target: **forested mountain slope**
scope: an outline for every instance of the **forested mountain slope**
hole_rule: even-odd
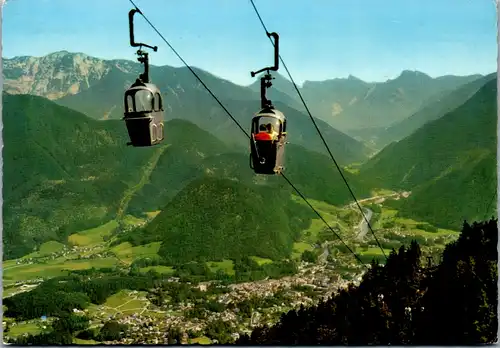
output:
[[[497,82],[496,77],[483,86],[477,93],[461,106],[438,119],[428,123],[411,135],[401,141],[391,144],[361,167],[360,173],[362,177],[371,178],[383,186],[413,191],[410,198],[402,204],[401,209],[407,215],[426,218],[441,225],[456,228],[461,220],[483,218],[485,214],[491,214],[494,210],[485,211],[496,189],[496,157],[497,139],[496,135],[497,115]]]

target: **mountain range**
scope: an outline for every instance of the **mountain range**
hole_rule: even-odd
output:
[[[146,227],[134,232],[134,243],[164,241],[160,254],[179,259],[183,257],[174,250],[191,250],[185,255],[207,259],[229,252],[223,249],[231,243],[234,253],[255,252],[257,245],[268,245],[260,252],[261,257],[279,258],[287,255],[298,230],[307,228],[312,212],[290,200],[292,191],[281,178],[256,176],[249,168],[248,140],[186,68],[151,66],[151,78],[164,92],[167,118],[165,143],[158,147],[137,149],[125,146],[128,138],[122,117],[123,93],[143,69],[138,63],[124,60],[109,61],[64,51],[41,57],[18,57],[4,60],[3,122],[4,126],[4,258],[20,257],[47,240],[66,241],[69,234],[100,225],[110,220],[121,221],[128,213],[138,217],[147,212],[162,211]],[[368,197],[372,188],[393,188],[413,191],[410,198],[397,206],[401,214],[422,219],[440,226],[457,227],[463,220],[486,214],[487,204],[495,189],[496,138],[494,133],[496,105],[496,75],[447,76],[434,78],[419,72],[404,71],[398,78],[382,83],[368,83],[354,77],[317,82],[306,82],[300,89],[337,161],[341,166],[356,163],[360,173],[343,172],[358,198]],[[293,85],[277,73],[268,97],[289,119],[289,143],[286,154],[286,174],[307,197],[337,205],[347,204],[351,198],[340,175],[328,156],[309,118],[302,110]],[[248,130],[252,115],[260,108],[258,85],[239,86],[194,67],[201,78],[240,123]],[[214,252],[202,251],[202,244],[209,245]],[[272,226],[272,233],[266,233],[265,223]]]
[[[437,119],[448,112],[453,110],[461,105],[470,98],[487,82],[495,78],[497,73],[493,73],[464,84],[455,90],[439,93],[430,99],[427,104],[409,117],[383,130],[378,136],[379,140],[378,145],[382,147],[393,141],[401,140],[428,122]]]
[[[120,119],[123,115],[123,93],[135,80],[143,68],[139,63],[121,60],[105,61],[82,54],[74,54],[62,51],[39,58],[27,57],[8,59],[4,62],[5,91],[9,93],[28,93],[51,98],[59,104],[81,112],[95,119]],[[166,120],[178,118],[188,120],[222,139],[230,145],[240,147],[244,152],[249,142],[240,130],[187,68],[159,67],[151,66],[150,71],[151,78],[163,92]],[[207,72],[194,68],[200,77],[245,129],[249,129],[252,116],[260,109],[260,95],[247,87],[240,86],[218,78]],[[324,151],[323,146],[319,139],[312,135],[315,130],[305,115],[283,103],[292,100],[283,94],[276,106],[283,109],[289,122],[290,142],[317,151]],[[330,145],[340,155],[339,160],[345,163],[344,154],[358,161],[364,160],[370,151],[366,146],[318,120]],[[345,146],[349,149],[344,152]]]
[[[375,83],[367,82],[353,76],[322,81],[305,81],[299,89],[313,116],[322,120],[335,129],[364,141],[374,142],[373,131],[366,132],[367,129],[381,130],[404,120],[416,112],[435,96],[449,92],[462,85],[483,77],[477,74],[468,76],[442,76],[434,79],[422,72],[405,70],[397,78]],[[122,118],[122,92],[131,85],[142,70],[142,66],[136,62],[124,60],[103,60],[80,53],[61,51],[41,57],[16,57],[4,60],[5,90],[9,93],[27,93],[46,97],[97,119]],[[150,76],[163,92],[167,109],[167,119],[184,118],[216,134],[236,130],[230,126],[224,127],[224,122],[229,122],[227,116],[188,69],[151,65]],[[258,111],[260,96],[260,82],[258,78],[249,86],[241,86],[220,78],[200,69],[193,68],[218,98],[234,103],[228,108],[242,124],[248,124],[252,114]],[[293,108],[303,117],[305,110],[292,83],[278,73],[274,73],[273,87],[267,93],[272,102],[280,102]],[[253,102],[251,109],[241,113],[245,106],[239,105],[241,101]],[[310,128],[310,123],[298,124],[296,129]]]
[[[464,84],[481,78],[483,75],[457,76],[442,76],[434,79],[424,73],[417,71],[404,70],[397,78],[388,80],[384,82],[366,82],[351,75],[347,78],[339,78],[323,81],[305,81],[299,89],[312,114],[328,123],[333,127],[353,136],[357,136],[364,140],[372,140],[371,134],[363,131],[369,129],[384,129],[404,120],[428,103],[434,96],[449,92]],[[276,90],[283,93],[273,97],[278,100],[284,94],[295,99],[297,103],[301,103],[294,86],[289,80],[277,74],[273,84]],[[258,91],[259,85],[257,81],[251,86],[254,91]],[[298,109],[303,110],[302,104]]]

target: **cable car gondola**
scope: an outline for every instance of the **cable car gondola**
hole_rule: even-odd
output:
[[[142,13],[137,9],[132,9],[129,14],[130,43],[132,47],[139,47],[137,53],[139,62],[144,64],[144,73],[140,74],[138,79],[126,91],[124,97],[125,112],[123,118],[125,121],[130,139],[129,145],[136,147],[151,146],[156,145],[162,142],[164,138],[164,127],[163,102],[160,89],[149,81],[149,60],[147,52],[142,51],[142,46],[147,47],[157,51],[157,46],[153,47],[143,43],[135,43],[134,38],[133,17],[136,12]]]
[[[280,174],[284,169],[284,156],[286,140],[286,119],[284,114],[280,111],[274,108],[271,101],[266,98],[266,89],[272,86],[271,80],[274,79],[269,72],[270,70],[277,71],[279,67],[279,35],[275,32],[266,34],[274,39],[274,45],[275,51],[274,58],[275,62],[273,67],[267,67],[255,72],[251,72],[252,77],[261,72],[266,71],[267,73],[261,77],[261,110],[255,114],[252,120],[250,142],[250,166],[256,174]]]

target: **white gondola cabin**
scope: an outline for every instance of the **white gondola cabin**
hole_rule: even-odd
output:
[[[160,90],[154,84],[148,83],[143,83],[138,80],[125,92],[125,109],[124,118],[130,138],[131,145],[138,147],[143,146],[150,146],[158,144],[164,139],[164,127],[163,102]]]
[[[286,139],[286,119],[283,113],[271,107],[266,107],[260,111],[254,116],[252,121],[250,145],[251,150],[250,159],[250,165],[256,174],[279,174],[283,171],[284,165],[284,158]]]

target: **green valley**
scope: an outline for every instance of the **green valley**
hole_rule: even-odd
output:
[[[94,242],[89,242],[84,245],[68,247],[51,242],[43,244],[38,253],[5,263],[4,276],[4,303],[10,309],[13,303],[23,303],[22,295],[35,291],[46,292],[57,283],[51,282],[47,279],[68,279],[100,279],[114,282],[116,276],[128,274],[130,278],[139,277],[141,286],[123,285],[112,287],[102,300],[91,300],[90,304],[79,307],[84,315],[91,318],[91,327],[99,328],[101,323],[113,319],[135,326],[135,318],[161,330],[168,330],[169,325],[175,325],[187,331],[191,326],[195,332],[191,338],[206,336],[208,328],[193,321],[183,302],[176,302],[173,288],[165,287],[163,304],[158,304],[153,284],[144,283],[145,279],[155,280],[159,285],[181,276],[181,284],[188,281],[200,287],[210,287],[214,280],[221,279],[230,283],[237,282],[217,297],[228,292],[238,308],[248,301],[266,297],[265,293],[278,284],[272,278],[278,276],[281,290],[287,299],[285,307],[275,307],[279,312],[271,311],[259,320],[278,320],[280,312],[298,305],[310,297],[315,301],[321,299],[321,293],[334,291],[339,284],[356,278],[362,268],[318,218],[310,218],[304,229],[296,238],[289,256],[300,267],[287,276],[280,275],[279,267],[285,271],[279,255],[274,256],[274,260],[264,257],[266,249],[256,250],[247,262],[242,255],[230,254],[223,256],[224,250],[220,250],[216,257],[227,257],[226,261],[204,261],[205,271],[200,263],[190,259],[190,253],[185,261],[177,255],[177,262],[169,266],[162,254],[162,242],[155,242],[134,246],[128,242],[116,242],[118,235],[105,241],[117,224],[112,221],[93,231],[83,231],[77,235],[93,237]],[[394,209],[382,208],[374,226],[388,253],[392,247],[405,244],[415,237],[421,242],[426,253],[432,254],[435,248],[443,248],[445,243],[457,238],[457,233],[452,231],[425,232],[425,224],[396,218]],[[373,257],[380,259],[380,252],[371,238],[359,241],[355,232],[361,217],[358,211],[349,206],[337,207],[312,199],[311,203],[334,228],[339,230],[343,238],[365,262],[369,263]],[[299,284],[303,282],[319,284],[332,277],[337,280],[316,294],[303,295]],[[17,328],[12,335],[29,332],[30,324],[41,321],[35,318],[15,321]],[[210,303],[212,297],[202,293],[189,293],[185,287],[188,302]],[[318,259],[318,264],[303,262],[305,251],[313,252]],[[300,206],[307,207],[300,197],[293,195],[292,199],[298,212]],[[212,319],[219,311],[200,309],[200,314]],[[240,330],[246,330],[252,318],[243,316]],[[165,244],[173,248],[166,254],[171,258],[179,248],[170,243]],[[207,252],[226,244],[222,241],[217,245],[205,245]],[[232,313],[231,305],[224,305],[223,313]],[[180,243],[188,246],[193,250],[199,244],[185,243]],[[203,250],[198,254],[193,251],[194,256],[203,259]],[[258,280],[267,274],[273,277],[268,280]],[[326,250],[329,255],[326,260],[321,258]],[[156,225],[164,218],[160,212]],[[76,286],[73,291],[80,293],[81,286]],[[252,254],[251,249],[244,249],[248,254]],[[244,297],[243,292],[255,297]],[[46,313],[51,321],[56,318]],[[253,287],[248,281],[257,281]],[[155,220],[148,226],[155,227]],[[225,185],[215,179],[217,185]],[[377,211],[372,204],[367,206]],[[36,308],[38,302],[31,302]],[[73,274],[70,278],[64,277]]]

